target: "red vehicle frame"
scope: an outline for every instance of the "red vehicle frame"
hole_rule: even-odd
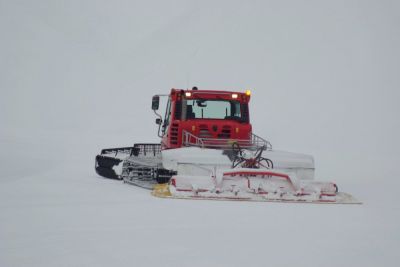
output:
[[[162,149],[166,149],[179,148],[185,145],[185,140],[190,142],[197,138],[209,141],[209,146],[215,139],[215,142],[228,142],[244,140],[250,140],[252,136],[252,127],[250,123],[249,109],[248,104],[250,100],[250,90],[243,93],[239,92],[223,91],[201,90],[191,90],[171,89],[165,114],[164,121],[162,124]],[[194,99],[207,101],[218,100],[223,100],[240,105],[241,117],[237,118],[210,119],[206,118],[192,118],[189,114],[187,102]]]

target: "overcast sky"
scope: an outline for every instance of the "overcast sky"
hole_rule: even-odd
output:
[[[154,115],[150,109],[151,95],[158,93],[168,93],[171,88],[187,88],[195,85],[202,89],[214,89],[240,91],[252,89],[251,115],[254,131],[259,135],[269,139],[276,148],[314,154],[319,164],[338,160],[338,164],[350,164],[347,160],[357,158],[360,168],[365,164],[377,164],[376,160],[394,163],[398,160],[400,125],[399,115],[400,5],[398,1],[166,1],[8,1],[0,0],[0,116],[2,136],[39,140],[43,133],[66,133],[78,145],[98,148],[119,145],[124,146],[134,142],[157,141]],[[43,146],[55,146],[41,140]],[[66,137],[60,134],[59,141]],[[91,137],[82,140],[83,135]]]

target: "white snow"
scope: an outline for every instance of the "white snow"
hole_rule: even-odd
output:
[[[394,1],[161,1],[5,1],[0,1],[0,267],[41,266],[336,266],[397,266],[400,259],[399,161],[400,142],[399,73],[400,65],[399,4]],[[209,89],[238,90],[252,89],[251,116],[254,132],[271,141],[275,149],[314,155],[317,180],[337,182],[340,190],[353,194],[363,205],[329,205],[173,200],[153,198],[147,190],[98,177],[94,171],[94,158],[101,148],[131,145],[135,142],[157,142],[155,117],[150,109],[151,97],[157,93],[167,93],[170,87],[186,88],[194,85]]]
[[[337,179],[342,190],[351,193],[365,203],[361,205],[327,205],[171,200],[152,197],[147,190],[96,176],[94,169],[94,144],[100,140],[84,143],[93,136],[81,136],[83,140],[72,145],[57,142],[68,139],[69,133],[45,132],[41,134],[2,136],[0,140],[2,170],[0,184],[0,266],[207,266],[259,266],[267,263],[276,266],[294,265],[299,266],[375,266],[383,262],[388,266],[395,266],[398,258],[397,251],[400,242],[398,194],[398,171],[380,170],[380,175],[356,176],[358,170],[347,169],[354,174],[344,179]]]

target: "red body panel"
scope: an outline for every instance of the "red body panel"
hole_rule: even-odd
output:
[[[248,105],[251,96],[240,92],[201,90],[184,90],[172,89],[169,98],[170,98],[171,112],[170,119],[163,138],[162,139],[162,148],[165,149],[177,148],[182,147],[183,131],[186,131],[198,137],[203,138],[223,139],[232,140],[247,140],[251,138],[252,128],[249,116]],[[239,102],[245,109],[247,121],[239,121],[231,119],[187,119],[181,110],[184,110],[185,100],[190,100],[193,99],[216,100],[226,100]],[[234,94],[237,98],[232,98]]]

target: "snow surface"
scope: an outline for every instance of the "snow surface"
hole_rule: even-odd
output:
[[[397,266],[400,259],[400,212],[398,203],[400,134],[399,106],[400,66],[399,3],[395,1],[172,1],[3,1],[0,7],[0,266],[310,266]],[[359,205],[320,205],[172,200],[154,198],[146,190],[99,177],[94,173],[94,157],[102,148],[130,145],[134,142],[157,142],[155,117],[150,109],[151,95],[166,92],[172,87],[188,87],[193,85],[200,88],[236,90],[252,89],[251,116],[255,133],[270,140],[276,149],[311,154],[316,158],[316,179],[336,181],[342,191],[351,193],[365,204]]]

